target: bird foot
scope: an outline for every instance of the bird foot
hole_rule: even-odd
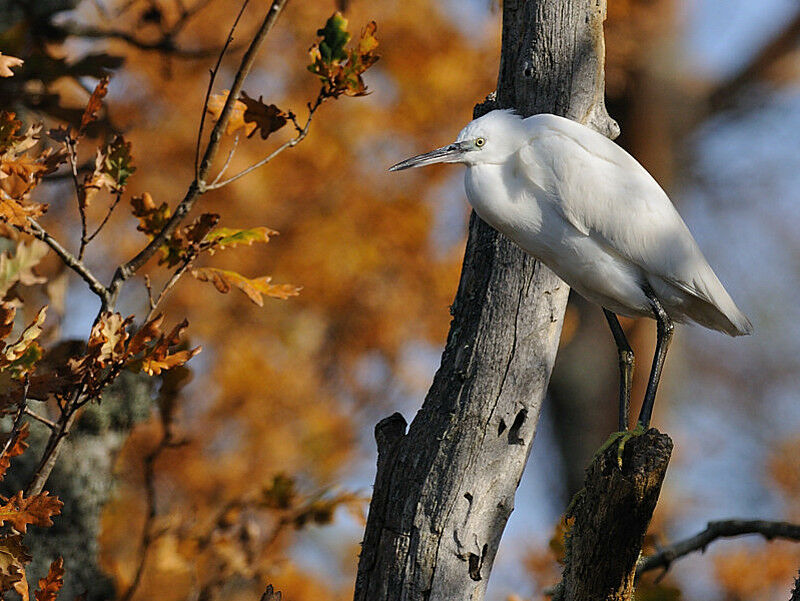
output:
[[[636,427],[630,430],[621,431],[612,433],[596,453],[595,456],[601,455],[610,447],[615,444],[617,445],[616,453],[617,457],[617,465],[621,471],[623,464],[623,454],[625,445],[629,440],[646,432],[646,428],[641,423],[637,423]]]

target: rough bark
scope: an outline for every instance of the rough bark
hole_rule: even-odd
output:
[[[472,214],[459,289],[452,308],[453,319],[442,362],[424,404],[405,434],[405,421],[398,413],[377,424],[378,469],[358,571],[355,595],[356,601],[461,601],[482,599],[505,524],[513,508],[515,492],[528,457],[558,342],[569,288],[558,278]],[[602,24],[605,17],[605,0],[506,0],[503,4],[503,42],[497,96],[475,108],[477,115],[497,107],[512,107],[524,115],[547,112],[570,116],[614,137],[618,129],[603,107],[604,55]]]
[[[566,537],[566,554],[563,578],[552,601],[629,601],[632,596],[637,564],[645,535],[658,499],[672,450],[672,440],[653,428],[642,435],[627,440],[620,457],[617,444],[613,444],[597,455],[587,470],[585,485],[572,502],[566,516],[572,522]]]

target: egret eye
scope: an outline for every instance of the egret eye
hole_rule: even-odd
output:
[[[484,146],[486,141],[485,138],[481,137],[480,137],[476,139],[475,142],[476,147],[480,148]]]

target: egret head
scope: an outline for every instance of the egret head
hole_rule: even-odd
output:
[[[526,139],[522,118],[511,110],[495,110],[471,122],[462,130],[454,143],[429,152],[412,157],[393,166],[388,170],[396,171],[439,163],[462,163],[468,165],[488,163],[503,163],[520,148]]]

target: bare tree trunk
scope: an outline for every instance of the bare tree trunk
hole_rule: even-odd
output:
[[[442,361],[426,400],[406,434],[405,421],[398,413],[377,424],[378,468],[358,571],[355,596],[356,601],[478,601],[482,599],[502,533],[514,504],[514,495],[528,457],[558,343],[569,288],[562,281],[472,214],[460,285],[452,309],[453,319]],[[511,107],[524,115],[542,112],[561,114],[583,122],[614,138],[619,130],[604,107],[604,48],[602,24],[605,17],[605,0],[506,0],[503,4],[503,43],[497,97],[475,108],[478,115],[494,108]]]

